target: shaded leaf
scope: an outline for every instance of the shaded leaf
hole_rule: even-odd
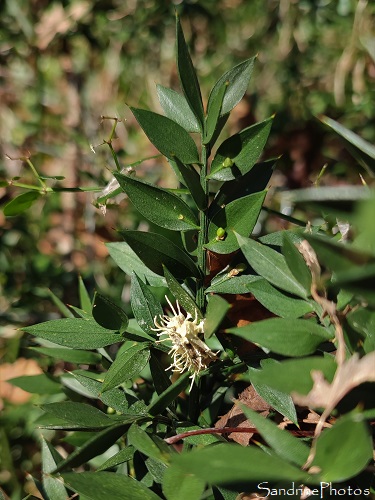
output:
[[[192,165],[186,165],[177,158],[173,160],[169,160],[170,163],[181,183],[185,185],[189,190],[194,202],[199,209],[205,210],[207,206],[207,200],[201,185],[199,175]]]
[[[135,273],[133,273],[131,284],[131,305],[135,319],[136,319],[139,326],[149,335],[155,338],[156,334],[154,330],[155,326],[154,319],[164,313],[159,301],[157,301],[151,291]]]
[[[104,328],[112,330],[117,330],[121,331],[125,330],[128,324],[128,318],[124,311],[109,299],[95,292],[92,309],[92,313],[93,317],[98,324]]]
[[[178,396],[185,389],[189,383],[189,379],[190,373],[186,372],[182,375],[162,393],[155,398],[148,407],[148,413],[151,415],[156,415],[162,413]]]
[[[312,278],[311,276],[311,272],[306,264],[305,260],[292,240],[290,234],[284,232],[283,241],[282,252],[285,258],[287,264],[290,270],[300,284],[303,285],[306,291],[307,295],[310,295],[311,283]]]
[[[206,293],[231,294],[244,294],[249,293],[249,284],[262,279],[260,276],[254,275],[243,275],[241,276],[231,275],[231,270],[220,276],[215,277],[212,281],[210,287],[206,288]]]
[[[297,417],[295,407],[292,399],[290,395],[273,388],[265,384],[257,383],[252,380],[252,384],[257,393],[273,408],[281,414],[297,425]],[[250,377],[254,369],[249,367],[249,371]]]
[[[158,84],[157,89],[158,98],[161,106],[166,116],[174,121],[184,128],[188,132],[200,132],[200,125],[195,115],[190,108],[189,104],[187,103],[186,98],[177,92],[171,89]]]
[[[31,207],[42,195],[37,191],[28,191],[30,192],[23,193],[14,198],[4,206],[3,211],[5,216],[14,216],[18,215],[22,213]]]
[[[170,230],[179,231],[189,230],[199,227],[195,216],[186,203],[180,198],[167,190],[152,185],[128,175],[123,175],[114,171],[113,175],[118,181],[122,189],[128,196],[135,207],[142,215],[155,224]]]
[[[171,452],[169,447],[164,440],[157,437],[159,436],[149,434],[135,423],[133,423],[128,432],[127,437],[129,444],[133,445],[139,451],[147,456],[161,461],[164,463],[168,463]]]
[[[61,391],[61,387],[59,382],[51,376],[44,374],[40,374],[38,375],[29,375],[12,378],[7,380],[7,382],[28,392],[36,394],[56,394]]]
[[[194,319],[196,314],[198,319],[203,319],[203,316],[201,312],[198,308],[193,298],[178,282],[165,266],[163,266],[164,270],[164,274],[167,282],[168,288],[175,298],[186,312],[191,314]]]
[[[103,463],[103,464],[96,469],[97,472],[104,471],[102,470],[110,469],[119,465],[132,459],[134,452],[135,451],[133,446],[127,446],[127,447],[121,450]]]
[[[218,295],[213,295],[209,297],[208,302],[206,316],[204,326],[204,333],[205,339],[210,338],[216,331],[220,325],[230,307],[230,306],[226,300]]]
[[[138,122],[151,142],[163,155],[172,160],[176,157],[183,163],[188,164],[195,163],[199,163],[199,156],[197,148],[194,141],[185,129],[172,120],[156,113],[149,111],[130,107],[130,108]]]
[[[72,363],[79,364],[95,364],[100,362],[102,358],[101,354],[86,351],[82,350],[78,350],[66,348],[31,347],[30,349],[53,358]]]
[[[200,500],[205,489],[205,480],[190,474],[177,466],[172,467],[174,468],[168,468],[165,472],[163,477],[162,486],[163,492],[167,500],[186,500],[187,498],[190,500]]]
[[[255,343],[278,354],[289,356],[302,356],[314,353],[317,347],[323,342],[334,338],[333,334],[322,327],[308,320],[296,319],[270,318],[241,327],[228,329],[226,332]]]
[[[46,494],[48,495],[47,500],[65,500],[68,496],[67,492],[62,482],[58,479],[51,476],[50,473],[55,469],[57,464],[63,460],[63,459],[50,443],[49,444],[42,435],[42,468],[43,476],[42,480],[44,489]]]

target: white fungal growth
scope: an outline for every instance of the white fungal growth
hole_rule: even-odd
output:
[[[163,342],[168,341],[173,344],[168,354],[172,356],[173,360],[172,365],[166,369],[171,369],[175,372],[183,373],[187,370],[192,373],[191,377],[192,381],[190,389],[192,388],[196,377],[200,372],[206,369],[211,362],[217,359],[217,356],[198,336],[204,332],[204,320],[198,321],[198,315],[196,309],[194,320],[190,313],[185,316],[181,311],[178,301],[176,301],[177,311],[174,308],[166,296],[166,299],[174,316],[161,315],[154,318],[155,328],[153,330],[158,332],[159,337],[164,335],[167,336],[157,342]]]

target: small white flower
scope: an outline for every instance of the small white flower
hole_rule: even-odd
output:
[[[171,369],[175,372],[183,373],[187,370],[193,373],[190,378],[192,378],[191,388],[197,375],[202,371],[206,369],[211,362],[217,359],[217,355],[199,338],[199,334],[203,334],[204,330],[204,320],[198,321],[197,309],[195,312],[194,320],[190,313],[185,316],[181,312],[178,301],[176,302],[177,308],[177,312],[174,308],[167,297],[165,297],[173,313],[172,317],[165,315],[160,315],[159,320],[155,316],[154,321],[156,328],[152,329],[157,332],[158,337],[165,335],[166,337],[157,342],[171,341],[172,346],[168,354],[172,355],[173,361],[171,365],[167,370]]]

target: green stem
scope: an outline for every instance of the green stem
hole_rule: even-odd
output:
[[[198,237],[197,258],[199,268],[202,274],[202,279],[198,281],[197,286],[196,300],[198,308],[205,312],[205,305],[204,282],[207,270],[206,250],[203,245],[207,242],[208,229],[208,225],[207,208],[200,211],[200,229]],[[202,152],[202,167],[200,173],[200,182],[205,195],[205,206],[208,207],[208,197],[209,193],[207,177],[208,169],[209,145],[203,145]]]
[[[35,176],[38,180],[43,188],[46,188],[46,186],[45,182],[41,178],[35,168],[33,164],[29,158],[26,158],[25,161],[32,171]]]

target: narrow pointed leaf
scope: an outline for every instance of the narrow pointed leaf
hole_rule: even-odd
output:
[[[224,96],[230,82],[225,82],[214,97],[209,101],[207,112],[206,123],[206,133],[204,143],[209,144],[216,131],[218,126],[222,108]]]
[[[207,198],[204,192],[200,183],[199,175],[192,165],[186,165],[181,162],[178,158],[173,159],[175,160],[170,160],[170,163],[181,183],[185,185],[189,190],[192,197],[197,207],[201,210],[205,210],[207,207]]]
[[[312,294],[311,293],[311,279],[312,281],[311,273],[302,255],[298,250],[296,246],[288,233],[284,233],[283,240],[282,252],[285,258],[287,264],[290,270],[295,277],[304,287],[308,295]]]
[[[48,496],[48,499],[59,500],[65,500],[68,496],[67,492],[62,482],[58,479],[51,476],[50,473],[55,469],[57,464],[63,460],[63,459],[50,443],[49,444],[42,435],[42,455],[43,487]]]
[[[58,359],[64,361],[77,364],[96,364],[100,362],[103,357],[98,353],[81,350],[66,348],[30,347],[32,350],[48,356],[52,358]]]
[[[255,56],[237,65],[227,72],[217,81],[212,90],[209,97],[208,106],[209,108],[211,106],[211,102],[215,100],[223,85],[227,82],[229,82],[228,88],[225,94],[221,110],[221,116],[228,114],[240,101],[243,97],[248,87],[253,69],[254,66]]]
[[[127,447],[121,450],[106,461],[96,469],[97,472],[104,471],[104,470],[113,468],[119,465],[132,459],[134,452],[135,451],[133,446],[127,446]]]
[[[161,439],[157,436],[153,436],[149,434],[138,425],[135,422],[130,428],[128,432],[127,437],[129,444],[133,445],[139,451],[147,456],[161,461],[164,463],[168,463],[169,458],[171,451],[166,443]]]
[[[95,293],[92,309],[92,313],[95,320],[99,325],[105,328],[113,330],[125,330],[129,322],[128,318],[124,311],[109,299],[101,295],[102,294]]]
[[[204,116],[203,106],[200,88],[196,73],[188,49],[182,29],[179,17],[176,15],[176,42],[177,46],[176,50],[177,56],[177,66],[180,82],[186,98],[191,108],[200,124],[201,129],[203,128]]]
[[[164,411],[178,396],[181,392],[185,390],[189,383],[189,374],[190,373],[186,372],[182,375],[162,393],[152,401],[148,408],[148,413],[151,415],[157,415],[164,412]]]
[[[200,132],[200,125],[195,115],[192,111],[184,96],[171,89],[158,84],[157,87],[157,92],[160,104],[166,116],[174,121],[184,128],[187,132],[198,133]]]
[[[164,265],[164,273],[167,283],[169,289],[173,295],[182,307],[186,312],[190,313],[193,319],[197,313],[198,320],[203,318],[202,312],[198,308],[193,298],[178,282]]]
[[[131,305],[135,319],[136,319],[139,326],[149,335],[156,338],[156,332],[153,330],[155,327],[154,319],[164,313],[159,301],[157,301],[151,291],[137,275],[133,272],[131,284]]]
[[[194,141],[185,129],[171,119],[150,111],[132,107],[130,108],[138,122],[151,142],[163,155],[172,160],[176,157],[182,162],[186,164],[199,163],[199,156],[197,148]]]
[[[211,171],[207,178],[222,181],[231,180],[240,177],[250,171],[260,156],[268,138],[271,129],[273,117],[255,124],[230,137],[221,144],[216,153],[211,165]]]
[[[299,283],[291,272],[285,260],[284,256],[274,250],[251,239],[239,235],[238,238],[241,250],[252,268],[260,275],[274,285],[285,291],[306,299],[307,293],[305,287]]]
[[[253,387],[258,394],[260,396],[273,408],[288,419],[298,426],[297,414],[295,408],[292,397],[286,393],[273,388],[265,384],[254,382],[251,377],[252,372],[257,370],[249,368],[250,379]]]
[[[232,253],[240,247],[240,244],[236,237],[236,233],[241,234],[243,236],[249,236],[253,230],[257,221],[266,195],[266,191],[249,195],[233,201],[216,213],[209,225],[208,234],[209,243],[204,246],[209,250],[221,254],[225,254]],[[218,237],[218,230],[224,229],[225,233],[222,237]]]
[[[213,333],[215,333],[224,318],[230,307],[229,303],[223,298],[218,295],[213,295],[209,297],[206,316],[204,326],[204,335],[206,339],[211,337]]]
[[[193,260],[179,247],[174,244],[168,239],[158,234],[149,232],[133,231],[129,231],[120,232],[125,240],[133,250],[150,270],[162,276],[164,274],[163,269],[163,265],[170,269],[174,269],[174,274],[177,279],[184,279],[190,276],[199,277],[199,272]]]
[[[80,304],[80,308],[87,313],[91,314],[92,304],[91,299],[88,292],[83,280],[81,276],[79,276],[79,292]]]
[[[245,326],[236,328],[232,328],[226,331],[247,340],[255,343],[276,353],[287,356],[303,356],[314,353],[318,346],[323,342],[334,338],[333,333],[329,332],[324,328],[310,321],[299,319],[272,318],[249,324]]]
[[[72,424],[72,428],[77,428],[96,429],[113,426],[115,422],[98,409],[86,404],[68,401],[52,403],[41,405],[41,409],[48,413],[49,413],[56,417]]]
[[[118,181],[122,189],[128,196],[135,207],[142,215],[155,224],[164,228],[176,231],[183,231],[198,228],[198,222],[195,216],[189,207],[182,199],[166,190],[152,185],[130,176],[120,174],[115,172],[114,175]]]
[[[175,466],[172,468],[168,468],[165,472],[162,483],[163,492],[167,500],[185,500],[189,497],[189,500],[200,500],[205,489],[205,480],[188,473],[181,468]]]
[[[37,191],[30,191],[19,195],[6,204],[3,210],[5,216],[14,216],[18,215],[22,213],[31,207],[42,195]]]

